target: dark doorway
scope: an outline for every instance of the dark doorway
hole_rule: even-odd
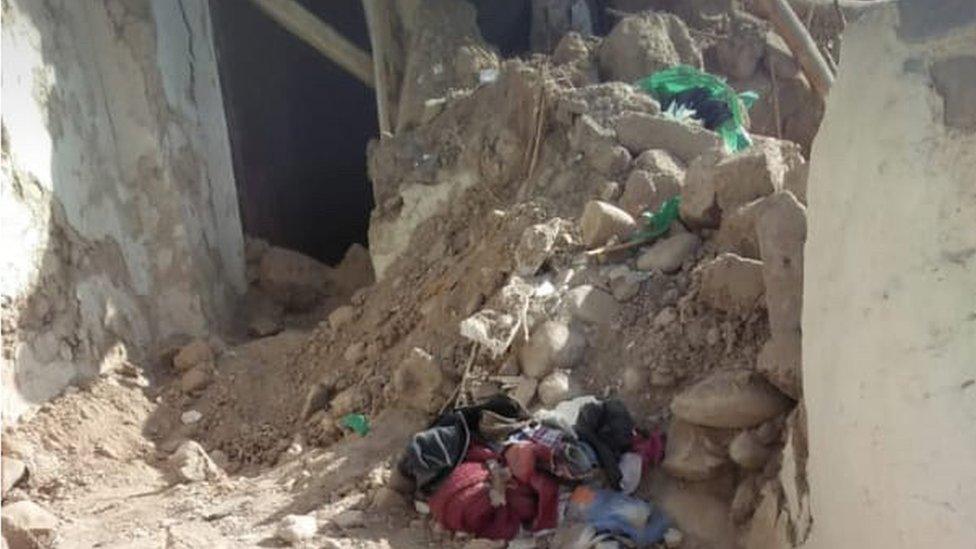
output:
[[[285,30],[249,2],[233,0],[212,0],[211,9],[243,225],[246,234],[268,240],[273,244],[294,249],[331,264],[336,263],[351,243],[365,243],[373,195],[366,172],[366,144],[378,133],[374,91]],[[365,51],[369,51],[368,31],[359,0],[328,1],[302,0],[303,5]]]

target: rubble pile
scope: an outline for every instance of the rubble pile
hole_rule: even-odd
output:
[[[500,62],[478,57],[489,72],[478,84],[426,99],[417,124],[371,144],[369,165],[376,201],[369,236],[376,283],[363,286],[354,267],[331,269],[296,253],[250,241],[247,254],[251,293],[247,331],[258,339],[230,348],[199,340],[181,349],[171,362],[173,384],[162,394],[151,424],[159,442],[176,452],[168,463],[183,483],[292,462],[312,448],[349,444],[361,437],[343,423],[348,414],[362,414],[389,439],[381,448],[401,448],[416,430],[410,421],[394,433],[393,416],[427,418],[504,392],[530,412],[585,395],[619,398],[639,426],[668,433],[663,462],[637,493],[654,499],[653,478],[707,485],[718,494],[742,546],[754,547],[764,539],[799,545],[811,524],[806,488],[800,345],[807,147],[820,113],[807,107],[812,93],[789,55],[768,29],[752,16],[734,11],[725,34],[704,39],[675,14],[646,13],[624,17],[604,40],[568,33],[549,56]],[[693,120],[672,117],[651,97],[627,82],[681,62],[726,75],[735,89],[754,89],[764,98],[752,108],[753,146],[731,155],[719,137]],[[354,479],[320,499],[366,490],[374,509],[401,508],[412,494],[390,477],[396,454],[388,452],[381,481]],[[717,541],[695,527],[696,509],[663,501],[660,505],[679,529],[667,536],[668,544]],[[679,198],[679,217],[657,238],[634,242],[648,212],[655,212]],[[316,534],[307,516],[289,515],[281,525],[280,538],[297,543]],[[320,321],[308,334],[283,319],[315,310]],[[774,108],[768,98],[785,90],[797,97]],[[365,262],[358,249],[345,264]],[[802,145],[767,135],[786,135]]]

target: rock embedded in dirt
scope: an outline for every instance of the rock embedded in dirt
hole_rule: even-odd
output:
[[[653,323],[656,328],[663,329],[677,321],[678,317],[677,311],[672,307],[665,307],[658,312],[654,317]]]
[[[395,372],[393,379],[394,387],[401,401],[409,407],[426,412],[436,411],[439,406],[437,395],[439,389],[444,381],[444,376],[440,367],[431,355],[421,348],[414,347],[410,350]]]
[[[169,470],[177,482],[188,483],[219,480],[225,475],[217,466],[199,443],[188,439],[182,443],[172,455],[168,458],[167,463]]]
[[[621,194],[621,187],[619,183],[615,181],[611,181],[603,181],[598,187],[597,197],[604,202],[612,202],[617,200]]]
[[[792,398],[799,399],[802,395],[802,351],[801,332],[793,331],[775,332],[763,346],[756,360],[756,369],[780,390]]]
[[[365,357],[366,353],[366,343],[361,341],[356,341],[349,345],[343,353],[343,357],[346,361],[354,364],[357,363]]]
[[[211,364],[214,360],[214,351],[208,342],[203,339],[196,339],[179,350],[173,359],[173,365],[176,370],[183,373],[200,364]]]
[[[276,537],[292,545],[300,545],[314,537],[318,529],[316,520],[313,515],[286,515],[279,523],[276,529]]]
[[[591,200],[586,205],[579,223],[583,244],[588,247],[594,247],[606,244],[611,238],[615,237],[621,241],[630,237],[637,230],[637,225],[632,216],[623,210],[606,202]]]
[[[734,80],[742,80],[750,78],[757,70],[766,50],[766,25],[754,17],[745,13],[732,11],[729,23],[730,27],[726,34],[706,52],[706,58],[713,60],[720,73]]]
[[[575,318],[592,324],[603,325],[609,324],[619,313],[620,307],[616,300],[608,293],[591,285],[582,285],[569,290],[565,296],[568,309]]]
[[[552,251],[560,231],[560,219],[556,219],[551,222],[532,225],[524,230],[514,254],[516,273],[522,276],[534,276],[549,257]]]
[[[662,466],[667,473],[675,477],[691,481],[702,481],[718,476],[730,463],[725,450],[730,433],[722,430],[703,427],[675,418],[671,422],[668,432],[664,461]]]
[[[202,413],[196,410],[189,410],[181,413],[181,422],[185,425],[190,425],[199,422],[202,418]]]
[[[753,372],[738,370],[720,370],[710,374],[674,397],[671,403],[671,409],[676,417],[693,424],[710,427],[733,429],[753,427],[767,420],[784,413],[792,407],[794,402],[767,381]]]
[[[733,213],[737,208],[782,189],[790,171],[803,164],[803,158],[795,144],[770,138],[757,138],[755,144],[747,149],[731,155],[726,155],[720,150],[713,150],[692,162],[686,172],[682,190],[681,216],[690,226],[712,228],[718,227],[722,216]]]
[[[756,140],[753,146],[720,160],[713,168],[713,176],[719,180],[715,201],[723,212],[732,211],[736,208],[754,200],[771,194],[782,189],[788,172],[792,166],[804,162],[798,149],[775,139],[768,138]]]
[[[180,379],[180,387],[183,392],[188,393],[193,393],[203,389],[211,382],[211,375],[209,369],[209,365],[201,364],[184,373]]]
[[[713,308],[731,314],[744,316],[755,308],[764,292],[763,275],[763,262],[749,259],[730,253],[723,253],[701,267],[701,286],[699,298]]]
[[[18,484],[27,475],[27,469],[26,465],[22,460],[10,457],[3,456],[0,472],[0,477],[2,477],[2,496],[6,496],[9,490]]]
[[[700,68],[702,64],[701,52],[690,35],[687,27],[681,19],[671,14],[647,11],[640,14],[624,17],[611,31],[602,42],[598,52],[599,72],[604,79],[632,82],[645,77],[658,70],[680,64],[692,65]]]
[[[11,503],[4,503],[0,512],[2,519],[2,527],[3,537],[12,549],[43,547],[53,546],[54,538],[59,525],[59,520],[54,514],[30,500],[23,500]]]
[[[538,380],[528,377],[522,376],[519,381],[512,394],[512,398],[527,408],[529,407],[534,397],[535,397],[538,385]]]
[[[537,391],[540,402],[545,406],[550,407],[555,405],[569,398],[570,392],[570,378],[565,372],[559,371],[551,373],[541,380],[538,386]]]
[[[617,144],[613,130],[603,127],[589,115],[583,114],[577,118],[569,135],[570,145],[573,149],[581,152],[589,165],[599,173],[610,176],[625,171],[631,163],[631,153]]]
[[[328,322],[331,329],[336,331],[351,321],[355,317],[356,309],[349,305],[343,305],[333,310],[328,317]]]
[[[518,355],[522,373],[527,376],[538,379],[544,377],[555,369],[561,369],[572,368],[581,359],[585,345],[585,341],[583,337],[567,325],[557,321],[546,321],[534,330],[528,341],[519,350]]]
[[[616,118],[615,127],[619,142],[633,154],[640,154],[649,149],[665,149],[685,163],[689,163],[697,157],[708,150],[722,147],[722,142],[717,134],[700,126],[675,120],[664,116],[632,111],[627,111]]]
[[[748,430],[744,430],[734,437],[729,445],[729,455],[732,461],[744,469],[749,470],[758,470],[762,468],[772,454],[772,449],[766,446],[761,442],[753,431]]]
[[[764,202],[770,197],[764,197],[745,204],[730,212],[723,212],[720,226],[713,239],[718,252],[730,252],[746,258],[755,259],[761,259],[756,228],[757,220],[761,213]]]
[[[799,332],[801,322],[803,291],[803,249],[806,238],[806,208],[787,190],[768,197],[764,202],[756,224],[756,231],[763,264],[763,277],[765,288],[765,296],[771,332]]]
[[[332,522],[337,526],[344,529],[358,528],[364,526],[366,521],[366,516],[364,512],[360,510],[352,509],[351,510],[343,511],[332,518]]]
[[[701,244],[701,239],[693,233],[680,233],[673,236],[661,239],[656,242],[640,254],[636,262],[637,269],[645,271],[656,270],[670,274],[678,271],[686,261],[694,256]]]
[[[332,270],[323,264],[298,252],[278,247],[272,247],[262,256],[259,272],[259,286],[288,310],[299,312],[310,310],[325,296]]]
[[[609,283],[613,297],[619,302],[627,302],[634,298],[639,292],[642,283],[645,277],[638,273],[628,272],[622,275],[612,278]]]
[[[668,150],[661,148],[649,149],[642,152],[634,159],[634,169],[646,170],[655,176],[666,176],[676,181],[679,187],[684,178],[685,167],[682,162],[677,159]]]
[[[630,174],[626,182],[624,191],[619,201],[620,207],[635,217],[645,211],[657,211],[664,202],[680,194],[683,180],[683,175],[679,177],[668,173],[657,173],[643,169],[634,169]]]

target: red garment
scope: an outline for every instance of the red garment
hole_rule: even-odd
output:
[[[502,457],[483,446],[472,445],[466,457],[466,461],[456,467],[438,489],[429,501],[431,513],[446,530],[463,531],[488,539],[512,539],[518,532],[520,524],[531,521],[533,531],[556,527],[558,508],[558,484],[543,473],[533,472],[525,482],[514,476],[506,485],[505,504],[499,507],[492,506],[489,494],[491,487],[491,476],[485,462],[491,460],[501,461]]]
[[[647,437],[645,437],[638,433],[635,434],[632,440],[631,451],[640,455],[644,464],[645,468],[658,465],[663,461],[665,448],[665,436],[661,432],[656,430]]]

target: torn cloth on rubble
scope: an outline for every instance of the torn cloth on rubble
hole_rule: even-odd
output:
[[[507,482],[503,502],[492,501],[492,469],[503,457],[484,446],[474,443],[470,448],[464,463],[457,466],[441,484],[429,501],[432,516],[447,530],[465,532],[489,539],[512,539],[523,524],[529,524],[532,531],[555,528],[558,517],[558,485],[553,479],[541,472],[533,472],[524,480],[512,479]]]
[[[623,534],[641,547],[661,541],[670,525],[670,520],[663,512],[657,509],[650,503],[615,491],[598,489],[586,486],[580,486],[573,491],[567,511],[567,518],[589,524],[599,533]]]
[[[591,445],[596,452],[601,466],[605,471],[611,486],[619,486],[622,477],[619,467],[620,456],[630,448],[635,430],[635,424],[626,406],[618,399],[607,399],[609,400],[586,404],[580,409],[574,429],[581,440]]]
[[[464,458],[473,439],[481,439],[479,430],[483,417],[491,415],[494,428],[505,432],[505,423],[510,421],[513,429],[518,429],[518,420],[528,419],[528,414],[518,402],[505,395],[497,395],[485,402],[474,406],[459,408],[441,415],[428,429],[414,435],[398,464],[400,472],[415,482],[417,491],[424,495],[428,495],[433,492],[439,482],[445,478]]]

